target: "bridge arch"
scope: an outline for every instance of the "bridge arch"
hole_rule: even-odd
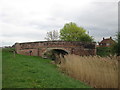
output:
[[[49,55],[53,56],[54,58],[55,54],[60,55],[61,54],[63,56],[70,53],[70,51],[63,48],[48,48],[42,53],[42,57],[45,58],[50,58],[46,56]],[[52,54],[53,55],[51,55],[51,54]],[[52,57],[52,59],[53,59],[53,58]]]

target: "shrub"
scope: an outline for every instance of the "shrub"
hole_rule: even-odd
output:
[[[97,50],[97,55],[104,57],[104,56],[108,56],[113,53],[110,51],[112,51],[111,47],[98,47],[96,48]]]

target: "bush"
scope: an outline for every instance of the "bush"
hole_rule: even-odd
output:
[[[109,56],[111,53],[112,55],[111,51],[111,47],[97,47],[97,55],[104,57],[105,56]]]

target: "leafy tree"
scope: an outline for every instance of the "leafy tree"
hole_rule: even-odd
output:
[[[78,26],[74,23],[71,22],[64,25],[64,26],[60,31],[60,39],[66,41],[77,41],[88,42],[92,42],[93,40],[93,38],[87,34],[86,35],[86,30],[83,28]]]
[[[120,32],[118,32],[116,36],[116,42],[117,43],[113,44],[112,48],[112,52],[113,54],[117,54],[117,56],[120,56]]]
[[[55,30],[47,32],[45,39],[49,41],[52,41],[60,39],[59,38],[59,34],[57,30]]]

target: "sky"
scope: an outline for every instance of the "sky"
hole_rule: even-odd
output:
[[[19,43],[24,42],[44,41],[45,41],[46,33],[49,31],[58,30],[62,29],[65,24],[70,22],[74,22],[75,23],[79,26],[84,28],[88,32],[91,37],[92,35],[96,42],[101,41],[103,37],[107,38],[111,37],[110,36],[114,38],[118,30],[118,1],[120,0],[0,0],[0,46],[10,46],[17,42]]]

